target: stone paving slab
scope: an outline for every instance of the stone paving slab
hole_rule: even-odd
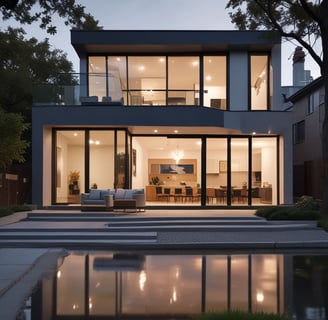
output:
[[[16,320],[19,310],[23,307],[24,303],[33,289],[42,278],[45,273],[51,271],[55,272],[57,269],[59,259],[67,254],[63,249],[20,249],[14,248],[12,249],[0,249],[0,320]]]
[[[42,249],[11,249],[7,248],[5,249],[0,249],[0,297],[32,268],[36,260],[48,250]]]

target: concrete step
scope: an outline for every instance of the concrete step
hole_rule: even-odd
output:
[[[118,232],[113,232],[103,227],[100,229],[89,229],[79,228],[73,229],[35,228],[31,229],[23,228],[0,228],[0,247],[24,247],[33,245],[39,247],[56,247],[60,246],[67,247],[90,247],[90,246],[103,248],[107,245],[120,244],[140,244],[157,243],[157,233],[152,231],[132,231],[122,232],[122,229]]]
[[[75,214],[67,213],[28,213],[26,220],[37,221],[90,221],[88,220],[97,221],[140,221],[181,221],[182,223],[188,221],[219,221],[223,223],[228,222],[230,223],[234,221],[238,222],[242,220],[244,222],[252,221],[256,221],[259,223],[263,223],[266,221],[264,219],[257,217],[200,217],[184,217],[178,216],[174,217],[160,216],[151,216],[131,215],[131,214],[122,212],[118,213],[92,213],[88,212],[88,213]]]

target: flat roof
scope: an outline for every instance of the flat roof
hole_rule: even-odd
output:
[[[262,51],[269,50],[275,45],[281,44],[281,37],[279,33],[275,31],[251,31],[229,30],[177,30],[94,30],[71,30],[71,43],[78,55],[89,53],[94,54],[110,53],[115,54],[151,53],[155,54],[166,53],[190,53],[213,52],[233,50],[254,51]]]

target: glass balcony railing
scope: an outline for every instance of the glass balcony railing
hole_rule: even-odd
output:
[[[33,93],[33,106],[52,105],[61,105],[72,106],[81,105],[85,106],[92,105],[112,105],[135,106],[179,106],[183,105],[192,106],[200,106],[200,95],[203,94],[203,100],[206,106],[220,109],[225,109],[225,98],[221,98],[211,94],[207,89],[202,92],[198,89],[181,89],[151,88],[151,86],[140,88],[130,88],[126,89],[126,85],[119,79],[115,79],[111,76],[107,81],[104,75],[97,74],[97,77],[92,74],[75,74],[57,79],[54,84],[39,84],[34,86]],[[222,102],[217,107],[213,102]],[[209,103],[205,103],[205,99]]]

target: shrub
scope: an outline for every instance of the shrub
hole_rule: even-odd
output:
[[[0,208],[0,217],[3,217],[12,214],[16,212],[28,211],[31,210],[30,207],[23,205],[17,205],[6,208]]]
[[[270,207],[258,209],[255,214],[257,216],[262,217],[268,220],[316,220],[320,219],[321,216],[319,211],[307,209],[292,207],[281,207],[278,206],[274,207]]]
[[[295,204],[295,208],[297,208],[307,210],[320,210],[321,205],[319,200],[317,200],[310,196],[303,195],[303,196],[299,198],[299,199]]]
[[[328,231],[328,215],[323,215],[325,216],[322,216],[320,220],[318,222],[318,227],[320,227],[327,231]]]
[[[257,209],[256,213],[254,214],[257,216],[262,217],[268,219],[269,219],[272,214],[277,210],[277,207],[262,207],[264,208]]]
[[[286,315],[282,315],[270,313],[253,313],[238,311],[226,311],[228,312],[214,313],[205,313],[194,318],[196,320],[290,320],[291,318]]]

